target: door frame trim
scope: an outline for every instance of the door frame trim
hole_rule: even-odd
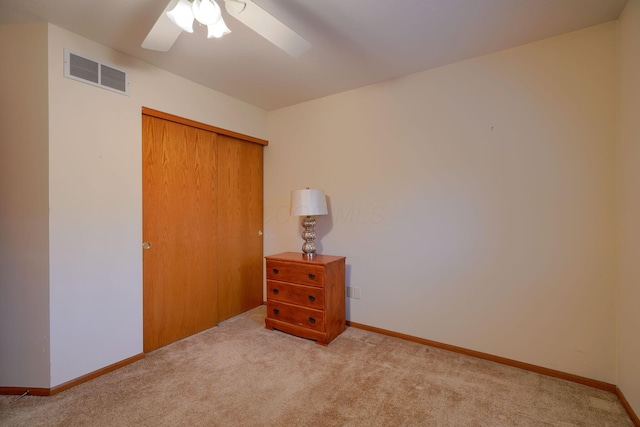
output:
[[[263,139],[224,129],[203,123],[181,117],[143,106],[142,109],[142,114],[170,121],[219,134],[228,136],[265,146],[269,144],[268,140]]]

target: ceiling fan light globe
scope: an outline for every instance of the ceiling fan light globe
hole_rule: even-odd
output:
[[[193,30],[193,23],[194,17],[190,3],[186,0],[179,0],[175,7],[171,10],[166,13],[169,19],[183,30],[192,34]]]
[[[203,25],[213,25],[217,23],[221,18],[221,10],[217,3],[213,0],[194,0],[192,6],[192,11],[194,18]]]
[[[225,21],[221,17],[217,23],[207,26],[208,30],[208,38],[220,38],[225,35],[230,33],[231,31],[226,25]]]

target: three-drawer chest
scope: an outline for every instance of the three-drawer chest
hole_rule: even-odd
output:
[[[316,340],[317,344],[326,345],[344,331],[346,326],[345,275],[345,256],[316,255],[310,259],[304,257],[302,253],[287,252],[266,257],[267,297],[267,312],[265,323],[266,329],[275,329],[301,337]]]

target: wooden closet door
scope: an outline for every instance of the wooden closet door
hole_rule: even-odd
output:
[[[144,351],[148,352],[175,341],[217,325],[217,250],[216,151],[216,133],[154,117],[143,115],[143,241],[150,243],[150,248],[143,250],[143,319]]]
[[[218,261],[218,320],[221,321],[263,304],[263,239],[262,235],[263,219],[263,146],[258,144],[223,135],[218,135],[218,239],[219,244]]]

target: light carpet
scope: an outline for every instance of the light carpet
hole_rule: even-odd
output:
[[[262,306],[221,323],[216,327],[150,353],[142,360],[53,396],[37,397],[0,396],[0,425],[7,426],[473,426],[634,426],[615,394],[574,383],[350,327],[327,347],[277,331],[264,329],[265,306]]]

